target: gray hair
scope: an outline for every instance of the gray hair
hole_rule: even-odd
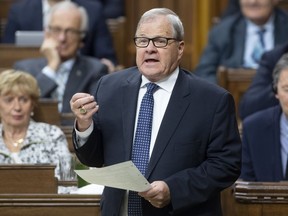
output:
[[[152,19],[158,16],[166,16],[169,21],[172,25],[173,31],[173,37],[180,41],[184,39],[184,28],[182,23],[178,15],[171,10],[167,8],[153,8],[153,9],[146,11],[141,17],[139,21],[137,27],[137,31],[141,24],[142,24],[148,20]]]
[[[89,21],[87,12],[85,8],[81,6],[79,6],[75,3],[68,1],[62,1],[64,2],[60,2],[52,6],[52,7],[47,16],[46,22],[44,24],[45,30],[48,27],[52,17],[55,12],[60,10],[64,10],[75,9],[79,11],[81,18],[81,22],[80,31],[84,33],[80,34],[83,39],[85,35],[88,30],[88,27]]]
[[[282,71],[288,69],[288,53],[287,53],[283,55],[282,56],[278,61],[274,68],[272,76],[273,80],[273,88],[274,92],[277,92],[277,83],[278,85],[280,75]]]

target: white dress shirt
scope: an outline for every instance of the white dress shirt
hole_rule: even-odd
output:
[[[56,82],[58,86],[54,92],[53,91],[52,97],[58,100],[59,101],[58,105],[58,109],[61,113],[63,104],[62,105],[64,93],[68,78],[74,64],[75,60],[76,59],[71,59],[66,61],[61,64],[56,72],[49,67],[50,66],[46,66],[42,69],[42,73],[43,73],[55,82]]]
[[[248,20],[247,21],[246,36],[244,52],[244,67],[253,68],[257,69],[256,68],[258,67],[258,63],[255,62],[252,58],[252,54],[254,50],[255,44],[257,44],[259,40],[259,36],[257,32],[261,29],[265,28],[265,32],[263,36],[264,38],[264,42],[265,46],[264,50],[265,52],[270,50],[274,48],[275,43],[274,38],[274,16],[271,16],[267,23],[263,26],[259,26],[255,24]]]

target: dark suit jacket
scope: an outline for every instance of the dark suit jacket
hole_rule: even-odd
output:
[[[96,1],[94,2],[90,0],[71,0],[86,9],[89,19],[89,25],[88,32],[84,41],[85,44],[81,51],[82,54],[92,56],[99,58],[105,58],[109,59],[116,64],[116,55],[114,50],[112,38],[110,33],[106,24],[105,17],[103,14],[103,9],[102,4]],[[43,23],[42,4],[42,0],[21,0],[11,6],[8,16],[7,24],[4,32],[3,43],[15,43],[15,32],[18,30],[24,30],[39,31],[43,30]]]
[[[190,73],[181,69],[160,127],[145,177],[151,182],[158,180],[163,180],[169,185],[171,196],[171,204],[161,209],[155,208],[143,199],[144,216],[159,215],[221,216],[220,191],[233,183],[238,177],[240,170],[241,146],[235,114],[234,102],[232,96],[225,90],[198,78]],[[133,67],[104,77],[99,80],[95,98],[100,107],[94,118],[94,130],[85,145],[75,150],[81,162],[89,166],[95,166],[110,165],[130,160],[138,95],[141,80],[141,76],[137,68]],[[106,187],[103,192],[101,204],[102,216],[118,215],[125,191],[113,188]]]
[[[279,181],[283,180],[282,164],[281,159],[280,127],[280,118],[282,111],[280,106],[276,106],[260,111],[246,118],[243,122],[243,144],[242,163],[241,178],[247,181]]]
[[[220,23],[213,27],[209,34],[209,37],[207,45],[202,55],[199,63],[194,71],[197,75],[215,83],[217,82],[216,77],[217,68],[221,65],[232,68],[236,68],[243,67],[244,50],[245,46],[246,27],[246,23],[245,19],[241,13],[240,13],[230,16],[222,20]],[[288,33],[288,15],[280,9],[275,9],[274,34],[274,40],[275,46],[282,44],[288,41],[287,37]]]
[[[104,14],[106,18],[117,18],[121,16],[125,16],[124,15],[125,8],[124,10],[125,4],[125,0],[91,0],[94,1],[100,1],[102,4],[104,8]]]
[[[89,93],[93,95],[96,90],[96,84],[100,77],[108,73],[107,67],[101,63],[98,59],[90,57],[78,56],[70,72],[64,94],[63,99],[63,105],[62,112],[66,113],[71,112],[70,103],[69,103],[72,96],[77,92],[84,92]],[[47,60],[43,58],[36,58],[32,59],[22,60],[15,63],[14,68],[25,71],[30,73],[37,79],[40,89],[42,98],[52,98],[53,91],[57,88],[57,84],[51,79],[40,71],[47,65]]]
[[[273,90],[272,84],[273,80],[272,74],[275,66],[278,61],[282,55],[288,52],[288,43],[280,46],[268,52],[263,54],[259,67],[255,76],[250,86],[243,96],[240,102],[239,112],[242,120],[249,115],[257,111],[279,104],[279,101],[275,97]]]

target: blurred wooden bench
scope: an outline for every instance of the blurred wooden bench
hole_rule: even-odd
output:
[[[52,193],[57,194],[57,189],[58,183],[55,177],[55,169],[56,165],[48,164],[0,164],[0,193],[19,193],[17,194],[26,193]]]
[[[100,195],[89,195],[67,194],[0,194],[0,214],[4,216],[45,216],[85,216],[100,216]]]
[[[53,99],[49,99],[41,98],[39,101],[38,105],[34,108],[34,116],[32,116],[33,119],[38,122],[43,122],[55,125],[60,126],[61,122],[61,116],[58,110],[58,101]]]
[[[239,104],[242,96],[251,84],[252,80],[256,73],[256,70],[252,69],[240,68],[228,68],[221,66],[220,66],[217,71],[217,84],[229,91],[233,97],[235,102],[236,111],[237,117],[239,117],[238,110]]]
[[[37,47],[28,47],[16,46],[12,44],[0,44],[0,68],[13,68],[13,66],[16,61],[25,59],[30,58],[42,57],[41,53],[39,52],[39,48]]]
[[[288,208],[288,182],[254,182],[236,181],[234,189],[233,197],[235,201],[234,206],[234,214],[229,214],[236,216],[244,216],[242,215],[251,216],[287,216]]]

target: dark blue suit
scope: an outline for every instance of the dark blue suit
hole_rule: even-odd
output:
[[[85,57],[81,55],[77,57],[75,62],[69,75],[63,97],[63,102],[62,113],[71,113],[70,102],[70,98],[77,92],[84,92],[92,94],[96,91],[96,84],[100,77],[104,75],[108,74],[107,67],[98,60],[98,59],[90,57]],[[57,83],[41,72],[41,71],[47,64],[47,60],[44,58],[36,58],[34,59],[28,59],[19,61],[15,63],[14,68],[28,72],[34,76],[37,80],[40,88],[41,98],[52,98],[52,94],[57,87]]]
[[[104,14],[106,18],[117,18],[123,16],[124,16],[125,6],[125,0],[91,0],[93,1],[97,1],[101,2],[104,8]]]
[[[275,106],[264,110],[260,111],[246,118],[243,122],[243,128],[242,167],[241,174],[240,178],[247,181],[279,181],[283,180],[283,175],[281,157],[280,130],[280,118],[282,111],[280,106]]]
[[[159,130],[145,177],[151,182],[158,180],[164,180],[169,187],[171,196],[171,203],[163,208],[156,208],[143,199],[144,216],[174,215],[215,216],[221,216],[220,191],[229,186],[237,179],[240,172],[241,144],[235,114],[234,102],[232,96],[225,90],[198,78],[190,73],[180,69],[179,74]],[[76,149],[76,153],[81,162],[89,166],[101,167],[131,160],[131,151],[133,140],[134,126],[139,88],[141,83],[141,75],[136,66],[116,73],[105,76],[99,80],[95,98],[99,105],[99,110],[94,117],[94,130],[85,144],[80,148]],[[103,192],[101,204],[101,216],[118,215],[125,192],[124,190],[106,187]],[[75,131],[73,135],[75,143]]]
[[[209,34],[209,39],[204,51],[197,66],[194,70],[195,74],[208,80],[215,83],[217,82],[216,77],[217,68],[222,65],[231,68],[236,68],[243,67],[246,30],[246,21],[244,16],[240,13],[230,16],[222,20],[220,23],[213,27]],[[288,15],[283,11],[279,9],[275,9],[274,30],[274,45],[276,46],[280,44],[283,44],[288,41],[287,37],[288,33]]]
[[[288,42],[286,44],[279,46],[272,50],[268,52],[263,54],[259,67],[255,76],[250,86],[243,96],[240,102],[239,113],[242,120],[249,115],[257,111],[279,104],[279,101],[275,97],[272,86],[273,79],[272,75],[274,68],[276,64],[283,54],[288,53]]]
[[[112,38],[110,33],[106,24],[105,18],[103,14],[103,8],[100,2],[94,2],[90,0],[71,0],[79,5],[84,7],[88,13],[89,21],[89,25],[88,32],[84,41],[84,46],[81,50],[81,54],[92,56],[99,58],[105,58],[109,59],[116,64],[116,55],[114,50]],[[43,30],[43,23],[42,4],[42,0],[21,0],[11,6],[9,13],[6,27],[4,32],[3,43],[15,43],[15,32],[18,30],[24,30],[39,31]]]

